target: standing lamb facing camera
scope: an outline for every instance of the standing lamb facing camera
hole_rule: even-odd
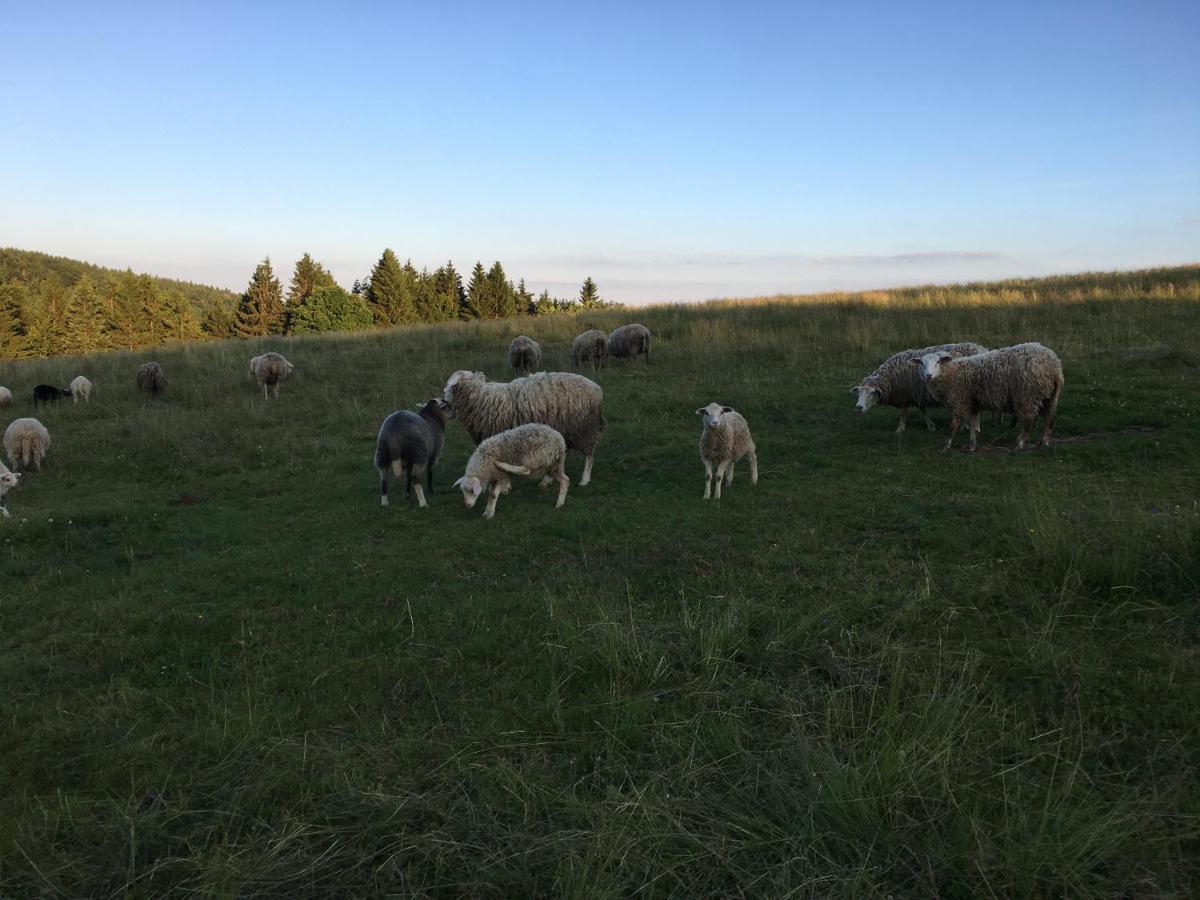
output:
[[[705,466],[706,480],[704,499],[710,499],[712,492],[713,467],[716,466],[716,499],[721,499],[722,481],[728,486],[732,483],[735,464],[745,456],[749,455],[751,474],[751,484],[756,486],[758,478],[756,450],[746,419],[732,408],[714,402],[695,411],[704,418],[699,445],[701,459]]]
[[[560,486],[555,508],[563,506],[571,482],[564,470],[567,445],[563,435],[548,426],[531,422],[502,432],[481,442],[468,461],[465,474],[453,484],[462,490],[466,507],[470,510],[485,491],[490,492],[483,517],[489,519],[493,517],[498,496],[511,490],[511,475],[542,477],[542,487],[557,479]]]
[[[539,344],[531,338],[525,335],[519,335],[511,341],[508,358],[510,367],[515,371],[531,373],[540,369],[542,352]]]
[[[542,372],[505,383],[488,381],[483,373],[460,370],[451,375],[444,389],[444,397],[449,415],[459,420],[476,444],[503,431],[528,423],[538,423],[550,426],[564,437],[567,447],[585,454],[585,464],[579,484],[584,487],[590,480],[595,449],[605,429],[602,407],[603,391],[595,382],[575,373]]]
[[[1039,414],[1044,418],[1044,429],[1039,445],[1048,446],[1064,379],[1060,358],[1052,351],[1036,341],[958,358],[942,353],[929,353],[912,363],[921,369],[934,397],[953,412],[950,435],[943,450],[950,450],[957,429],[966,420],[970,430],[969,450],[975,452],[979,427],[979,413],[986,410],[1012,413],[1020,422],[1016,450],[1024,449],[1028,432],[1035,427]]]
[[[69,387],[75,403],[77,404],[81,398],[90,404],[90,397],[93,387],[93,383],[84,376],[80,375],[75,377],[70,383]]]
[[[4,498],[5,494],[10,490],[18,486],[21,475],[10,471],[3,463],[0,463],[0,514],[5,518],[10,518],[10,513],[6,506]]]
[[[871,374],[865,377],[857,387],[851,388],[851,393],[857,394],[856,410],[863,414],[876,405],[899,407],[900,418],[896,433],[905,432],[909,407],[916,406],[923,415],[929,432],[936,430],[936,426],[926,411],[927,407],[942,405],[931,394],[921,372],[911,364],[921,359],[925,354],[939,352],[955,358],[984,352],[988,349],[974,342],[961,342],[900,351],[890,356]]]
[[[272,351],[255,357],[250,360],[250,374],[262,388],[264,399],[268,399],[268,387],[272,388],[275,398],[279,398],[279,391],[280,383],[294,371],[295,367],[280,354]]]
[[[427,506],[420,478],[425,477],[430,495],[434,492],[433,485],[434,466],[442,450],[445,426],[444,401],[437,397],[429,401],[417,412],[403,410],[393,413],[384,420],[378,436],[375,454],[375,466],[380,475],[381,506],[388,506],[388,468],[397,478],[406,475],[406,495],[415,492],[420,508]]]
[[[31,466],[40,471],[42,462],[48,451],[50,444],[50,436],[45,426],[34,417],[17,418],[6,428],[3,438],[3,446],[10,463],[14,469],[27,469]]]

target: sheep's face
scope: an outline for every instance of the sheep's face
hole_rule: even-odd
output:
[[[20,479],[20,473],[6,472],[0,474],[0,487],[7,489],[16,487]]]
[[[730,407],[721,405],[715,402],[696,410],[696,414],[703,416],[703,426],[706,428],[721,426],[724,415],[735,411]]]
[[[953,359],[951,355],[936,353],[929,353],[918,359],[911,359],[912,364],[919,366],[923,375],[927,381],[933,381],[940,377],[944,365]]]
[[[478,477],[471,477],[463,476],[456,481],[454,485],[462,490],[465,506],[469,509],[473,508],[482,493],[484,489],[484,485]]]
[[[448,380],[443,391],[443,399],[447,406],[452,406],[456,390],[459,384],[465,380],[474,377],[472,372],[465,370],[460,370],[453,373]]]
[[[862,384],[850,390],[858,397],[854,408],[860,413],[864,413],[878,404],[882,395],[881,389],[877,386],[873,385]]]

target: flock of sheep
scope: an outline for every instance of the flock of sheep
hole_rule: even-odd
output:
[[[595,450],[605,429],[602,388],[592,380],[576,373],[534,371],[541,365],[541,346],[523,334],[509,345],[509,363],[514,372],[533,372],[508,382],[489,382],[481,372],[458,370],[448,378],[442,396],[428,401],[417,411],[400,410],[385,418],[377,438],[374,463],[380,477],[381,506],[388,505],[388,475],[406,479],[406,493],[415,493],[420,508],[428,506],[421,480],[432,494],[434,468],[442,449],[447,418],[457,419],[477,446],[456,483],[469,509],[486,493],[485,519],[493,517],[498,497],[512,490],[511,476],[541,477],[542,487],[558,482],[557,508],[564,504],[571,479],[565,473],[566,452],[573,449],[586,457],[579,485],[590,483]],[[859,413],[884,404],[900,409],[899,433],[905,430],[909,408],[917,407],[931,432],[935,427],[926,410],[936,406],[947,406],[953,415],[947,451],[959,427],[966,423],[970,433],[969,449],[975,451],[980,412],[1010,413],[1020,425],[1016,448],[1022,450],[1040,415],[1045,423],[1040,445],[1048,445],[1064,380],[1059,356],[1038,342],[991,350],[970,341],[905,350],[892,355],[854,389]],[[703,418],[699,448],[705,471],[705,498],[717,497],[732,481],[736,464],[748,456],[752,485],[758,480],[757,452],[745,417],[730,407],[713,402],[695,411]],[[573,366],[602,366],[608,357],[649,360],[651,333],[643,325],[630,324],[606,334],[593,329],[575,337],[571,354]],[[50,445],[49,431],[34,417],[11,421],[3,435],[4,451],[14,469],[40,469]],[[296,368],[279,353],[268,352],[250,360],[250,373],[267,396],[279,396],[280,385]],[[87,378],[78,375],[67,390],[39,384],[33,390],[34,407],[70,396],[89,403],[94,386]],[[166,377],[159,362],[147,362],[137,370],[137,388],[153,397],[166,390]],[[0,514],[9,517],[3,495],[19,484],[20,475],[0,463]],[[0,386],[0,409],[13,403],[12,391]]]

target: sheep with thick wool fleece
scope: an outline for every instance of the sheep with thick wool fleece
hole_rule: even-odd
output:
[[[35,418],[27,417],[14,420],[6,429],[3,436],[3,445],[10,464],[15,469],[27,469],[31,466],[39,471],[50,446],[50,435],[44,425]]]
[[[511,490],[511,475],[535,477],[542,476],[542,487],[555,480],[560,484],[556,505],[557,509],[564,504],[570,481],[565,472],[566,441],[560,433],[545,424],[529,423],[504,431],[481,442],[468,461],[464,475],[454,483],[462,490],[466,507],[471,510],[484,491],[488,492],[488,501],[483,516],[489,519],[493,517],[498,496]]]
[[[576,336],[573,342],[571,351],[572,363],[576,368],[580,368],[586,362],[590,362],[593,371],[602,366],[607,356],[607,335],[600,329],[591,329]]]
[[[878,404],[900,408],[900,418],[897,433],[905,432],[909,407],[916,406],[922,413],[929,431],[936,430],[934,422],[926,411],[927,407],[941,405],[930,392],[921,373],[911,363],[927,354],[936,352],[958,357],[985,352],[987,348],[972,342],[959,342],[900,351],[887,358],[874,372],[864,378],[858,386],[851,389],[851,393],[857,394],[855,409],[862,414]]]
[[[644,355],[648,364],[650,357],[651,330],[640,324],[634,323],[621,326],[610,333],[607,343],[607,356],[617,358],[635,358],[640,355]]]
[[[704,418],[699,444],[700,456],[706,470],[706,483],[704,499],[710,499],[714,466],[716,466],[716,499],[721,499],[722,481],[727,486],[732,483],[736,463],[748,454],[751,468],[751,484],[756,486],[758,478],[756,448],[746,420],[742,415],[730,407],[713,402],[695,411]]]
[[[280,383],[294,371],[295,367],[279,353],[271,351],[255,357],[250,360],[250,374],[262,388],[264,399],[268,398],[268,388],[272,388],[275,399],[279,397]]]
[[[81,398],[90,404],[90,395],[94,386],[92,382],[84,376],[78,375],[70,382],[69,387],[75,403],[77,404]]]
[[[143,364],[138,370],[136,378],[138,389],[153,396],[157,396],[166,390],[167,382],[162,366],[157,361],[152,361]]]
[[[540,345],[533,339],[525,335],[520,335],[513,339],[510,345],[508,358],[510,367],[517,372],[531,373],[538,370],[541,364],[542,351]]]

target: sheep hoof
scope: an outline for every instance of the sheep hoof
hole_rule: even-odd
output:
[[[388,507],[389,503],[387,496],[381,496],[381,507]]]

